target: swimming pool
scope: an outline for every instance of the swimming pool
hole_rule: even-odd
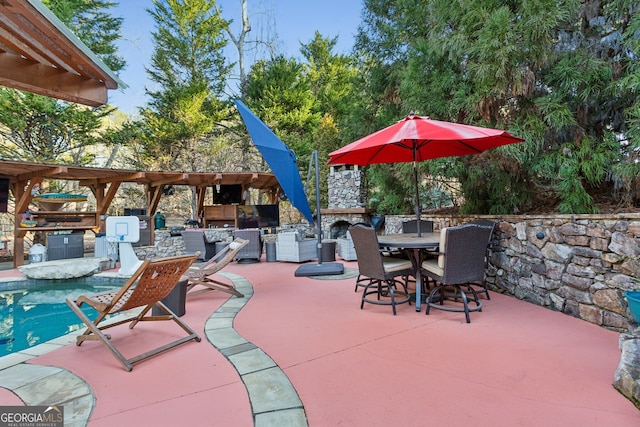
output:
[[[26,349],[83,328],[80,320],[64,302],[67,297],[73,299],[82,294],[87,294],[116,289],[122,286],[126,279],[95,276],[76,279],[62,280],[24,280],[4,283],[0,283],[0,356]],[[83,304],[83,309],[92,319],[96,312]]]

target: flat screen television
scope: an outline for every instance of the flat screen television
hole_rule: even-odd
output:
[[[237,205],[237,227],[241,229],[250,228],[277,227],[280,225],[279,216],[279,207],[276,203],[272,205]]]
[[[9,179],[0,178],[0,212],[8,212],[9,187]]]
[[[213,198],[214,204],[220,204],[225,205],[238,204],[242,203],[242,194],[243,192],[241,184],[233,184],[231,185],[220,185],[220,190],[218,193],[216,186],[213,187]]]

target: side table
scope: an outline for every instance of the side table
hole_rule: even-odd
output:
[[[322,262],[329,261],[335,261],[336,247],[337,241],[332,239],[322,240]]]

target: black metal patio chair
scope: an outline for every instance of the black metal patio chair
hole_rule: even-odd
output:
[[[484,219],[477,219],[470,222],[470,224],[474,224],[479,225],[490,227],[491,231],[489,235],[487,245],[485,259],[485,269],[488,267],[489,263],[491,246],[496,225],[496,222],[490,220]],[[469,286],[476,286],[480,289],[475,290],[481,294],[485,294],[487,299],[490,300],[490,295],[487,288],[486,284],[486,280],[482,280],[482,281],[470,284]]]
[[[410,303],[410,298],[407,288],[407,280],[397,280],[414,274],[414,268],[410,260],[383,256],[380,251],[376,232],[373,228],[361,225],[355,225],[349,230],[354,243],[360,276],[357,280],[370,279],[363,291],[361,302],[361,309],[368,303],[382,305],[391,305],[393,314],[396,315],[396,304]],[[376,295],[375,299],[368,296]],[[399,284],[402,289],[397,289]]]
[[[468,323],[470,323],[470,311],[482,311],[482,304],[475,289],[469,285],[473,283],[484,282],[485,276],[485,268],[486,248],[492,228],[474,224],[466,224],[461,226],[445,228],[441,230],[440,254],[437,259],[428,259],[422,262],[422,273],[435,280],[436,285],[430,293],[427,299],[426,314],[429,314],[431,308],[455,312],[464,312]],[[471,295],[476,306],[470,308],[467,293]]]

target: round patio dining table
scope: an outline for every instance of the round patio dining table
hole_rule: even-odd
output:
[[[416,297],[415,306],[418,313],[421,309],[421,298],[422,276],[420,267],[422,262],[422,251],[426,249],[434,249],[438,247],[440,242],[440,232],[422,233],[419,237],[417,233],[409,233],[382,235],[378,236],[378,242],[380,247],[405,249],[412,256],[411,260],[415,267],[416,289]]]

